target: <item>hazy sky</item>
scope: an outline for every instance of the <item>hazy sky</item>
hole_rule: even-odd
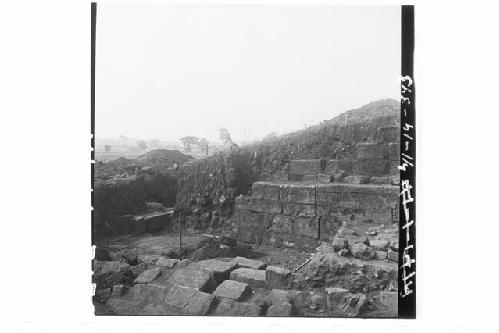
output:
[[[235,141],[258,139],[273,131],[284,133],[331,118],[347,110],[381,98],[399,98],[400,52],[400,7],[366,6],[266,6],[244,5],[191,5],[98,3],[97,14],[96,85],[96,136],[100,138],[117,137],[121,135],[146,139],[177,140],[187,134],[218,141],[218,128],[226,127]]]

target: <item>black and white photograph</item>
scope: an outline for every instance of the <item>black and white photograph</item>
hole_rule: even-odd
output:
[[[499,333],[500,327],[500,1],[496,0],[25,0],[1,2],[0,19],[1,200],[1,333],[303,333]]]
[[[407,184],[403,216],[414,206],[413,187],[400,173],[416,166],[410,147],[414,145],[414,124],[405,118],[413,105],[405,95],[416,87],[410,74],[402,77],[402,59],[411,65],[412,48],[405,53],[401,50],[414,36],[404,34],[404,25],[412,27],[412,6],[294,6],[116,4],[95,5],[95,152],[92,231],[96,254],[93,262],[95,290],[94,302],[96,315],[288,316],[398,318],[398,298],[415,296],[415,259],[406,247],[402,260],[405,283],[400,291],[400,184]],[[414,217],[404,227],[415,226]],[[402,133],[406,144],[400,150]]]

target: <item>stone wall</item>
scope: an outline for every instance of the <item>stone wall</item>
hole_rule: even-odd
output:
[[[383,225],[392,228],[392,224],[397,222],[398,216],[397,210],[398,186],[367,184],[342,184],[338,183],[322,184],[314,182],[270,182],[260,181],[253,184],[251,197],[239,196],[236,200],[236,209],[232,219],[235,226],[235,232],[239,240],[251,243],[268,244],[279,246],[296,246],[300,248],[313,248],[317,246],[319,240],[332,240],[341,226],[346,223],[353,226],[359,226],[359,230],[366,229],[375,225]]]

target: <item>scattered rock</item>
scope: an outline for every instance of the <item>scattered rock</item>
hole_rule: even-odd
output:
[[[253,288],[266,288],[266,271],[247,268],[238,268],[230,273],[230,279],[241,282],[246,283]]]
[[[161,273],[161,270],[158,268],[153,268],[142,273],[134,280],[134,284],[144,284],[149,283],[156,279]]]
[[[222,282],[213,293],[216,296],[220,297],[233,299],[239,301],[243,300],[247,297],[252,293],[251,289],[248,284],[232,280],[226,280]]]
[[[370,260],[374,259],[376,255],[374,251],[368,246],[362,243],[357,243],[353,245],[352,245],[350,249],[351,254],[357,258],[365,260]]]

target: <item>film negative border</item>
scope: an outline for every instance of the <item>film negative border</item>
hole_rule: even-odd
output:
[[[414,6],[402,6],[401,13],[401,49],[402,53],[401,62],[401,96],[400,163],[399,167],[400,173],[399,225],[399,258],[398,281],[398,318],[416,319],[416,271],[415,206],[415,192],[416,188],[415,169],[416,165],[415,130],[415,84],[413,76],[414,30]]]

